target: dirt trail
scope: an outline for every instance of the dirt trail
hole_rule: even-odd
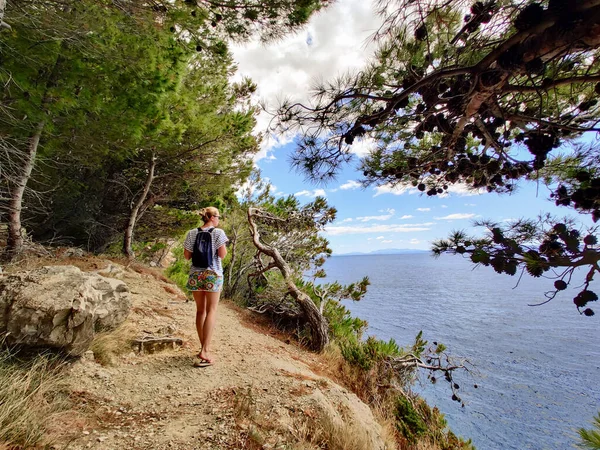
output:
[[[321,364],[316,356],[275,338],[249,322],[249,313],[238,309],[227,301],[221,301],[213,348],[216,361],[213,366],[202,368],[193,367],[194,356],[198,351],[198,341],[194,326],[195,304],[187,302],[175,286],[149,273],[139,273],[113,265],[111,275],[125,281],[131,290],[132,312],[126,325],[140,335],[145,331],[160,334],[167,329],[185,341],[183,347],[150,354],[138,354],[131,352],[114,359],[112,365],[104,366],[93,360],[84,358],[71,366],[69,381],[78,408],[57,427],[67,427],[74,437],[67,445],[67,449],[172,449],[293,448],[290,444],[310,440],[308,421],[324,414],[341,427],[346,426],[363,429],[369,440],[368,448],[384,448],[380,427],[369,409],[352,393],[311,370]],[[55,448],[65,448],[65,443]]]

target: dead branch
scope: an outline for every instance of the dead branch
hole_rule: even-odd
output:
[[[289,293],[299,305],[308,324],[311,330],[312,338],[312,346],[317,351],[322,351],[329,342],[328,329],[328,325],[325,319],[309,296],[298,288],[295,284],[292,270],[280,253],[278,249],[262,242],[256,221],[258,217],[272,221],[280,221],[276,217],[257,208],[252,207],[248,209],[247,215],[253,242],[259,253],[266,255],[272,259],[271,263],[281,272],[287,287]]]

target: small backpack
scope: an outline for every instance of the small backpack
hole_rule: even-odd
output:
[[[214,228],[205,231],[198,227],[198,232],[195,241],[192,257],[192,263],[194,267],[201,268],[209,268],[213,263],[214,253],[212,239],[212,232]]]

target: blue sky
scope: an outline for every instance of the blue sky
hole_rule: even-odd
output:
[[[334,253],[363,252],[391,248],[429,249],[432,240],[446,237],[451,230],[460,229],[481,233],[481,229],[472,229],[471,224],[474,219],[491,219],[500,221],[526,217],[535,218],[539,213],[548,212],[560,216],[579,216],[567,208],[557,208],[549,200],[549,191],[544,185],[531,182],[521,184],[520,189],[510,196],[493,194],[469,195],[465,190],[455,186],[447,197],[428,197],[413,189],[368,188],[364,190],[359,187],[357,181],[362,174],[357,173],[358,159],[344,169],[337,181],[324,186],[309,183],[289,166],[289,156],[293,149],[294,135],[272,136],[267,131],[270,117],[267,113],[259,117],[256,132],[267,135],[256,161],[263,177],[271,181],[276,195],[294,194],[302,201],[310,201],[317,195],[325,196],[330,204],[338,209],[338,218],[327,230],[326,234]],[[313,85],[320,80],[330,80],[337,76],[358,71],[368,60],[373,50],[372,36],[382,21],[374,14],[371,0],[339,0],[335,4],[313,17],[305,30],[266,46],[258,41],[232,48],[239,69],[233,80],[248,76],[259,86],[254,100],[272,111],[285,98],[307,103]],[[351,147],[358,157],[368,152],[370,142],[357,142]],[[586,217],[586,223],[591,226],[591,220]]]
[[[277,196],[294,194],[303,202],[311,201],[316,195],[325,196],[330,204],[338,209],[337,220],[327,228],[326,235],[335,254],[340,254],[358,251],[363,252],[393,248],[429,250],[432,240],[446,237],[451,230],[464,229],[474,234],[481,234],[483,230],[472,226],[473,220],[482,218],[504,221],[520,218],[535,218],[539,213],[549,212],[560,217],[566,216],[577,217],[569,208],[555,206],[549,199],[549,190],[545,185],[532,182],[522,183],[515,194],[503,195],[485,193],[473,196],[459,189],[445,197],[429,197],[420,193],[416,189],[392,191],[374,187],[362,188],[357,182],[361,174],[355,170],[358,159],[346,168],[336,181],[324,186],[308,183],[302,175],[292,169],[287,158],[293,150],[293,143],[274,150],[270,158],[264,158],[258,161],[263,177],[269,179]]]

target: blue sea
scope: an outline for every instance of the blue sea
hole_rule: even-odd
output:
[[[552,290],[554,281],[546,278],[518,277],[497,274],[489,267],[474,267],[470,261],[460,256],[444,255],[436,259],[428,253],[394,255],[334,256],[326,262],[327,281],[337,280],[344,284],[360,280],[365,275],[369,276],[371,285],[365,298],[358,302],[344,302],[354,315],[369,322],[368,334],[386,340],[394,338],[400,346],[410,346],[420,329],[425,340],[443,342],[453,356],[467,358],[473,366],[473,372],[454,375],[466,407],[451,400],[451,392],[443,377],[433,386],[424,375],[415,388],[432,406],[436,405],[445,415],[452,430],[458,435],[471,439],[478,449],[575,449],[578,427],[591,428],[592,417],[600,410],[600,348],[598,342],[600,327],[600,302],[593,302],[597,315],[590,317],[580,316],[571,300],[578,290],[568,289],[544,306],[527,306],[545,301],[544,292]],[[594,286],[600,295],[600,281]],[[575,277],[583,281],[583,271]]]

